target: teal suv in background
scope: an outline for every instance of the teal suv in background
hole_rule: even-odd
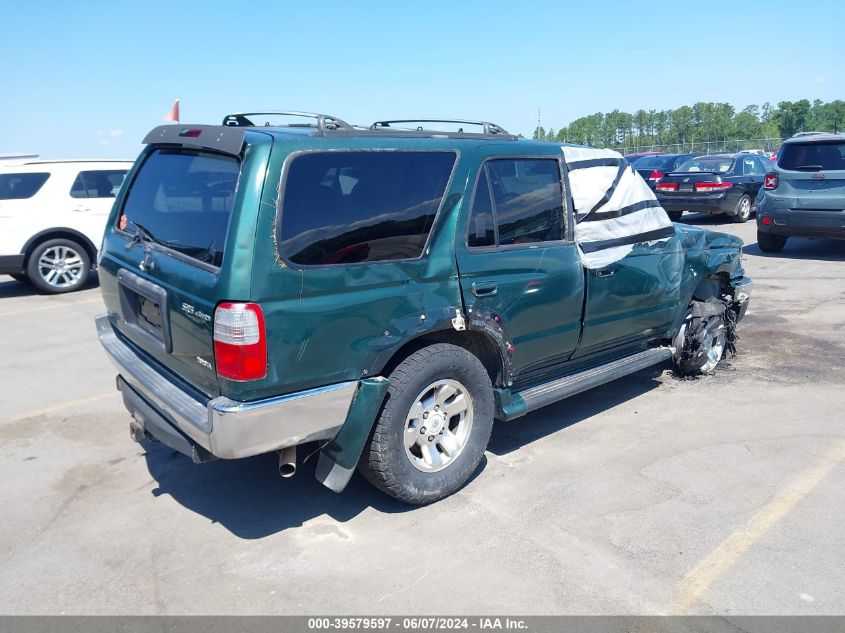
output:
[[[785,141],[773,171],[766,176],[757,200],[757,234],[759,247],[766,252],[779,252],[785,245],[789,237],[845,239],[845,134],[816,133],[807,135],[798,135]]]

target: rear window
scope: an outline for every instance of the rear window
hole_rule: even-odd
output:
[[[132,223],[137,223],[153,237],[155,242],[198,260],[219,267],[221,263],[240,169],[239,163],[235,158],[211,153],[173,149],[157,149],[147,157],[131,184],[119,221],[119,227],[132,234],[137,230]]]
[[[845,142],[833,143],[816,143],[789,143],[784,145],[780,151],[777,165],[784,170],[807,171],[832,170],[845,170]]]
[[[698,157],[689,160],[684,163],[676,170],[680,172],[704,172],[725,173],[729,171],[733,160],[730,157],[724,158]]]
[[[410,259],[421,256],[449,181],[456,158],[455,152],[417,151],[381,151],[341,152],[309,153],[295,157],[290,164],[285,181],[277,239],[282,257],[296,264],[309,266]]]
[[[28,199],[34,196],[49,178],[50,173],[14,173],[12,174],[0,174],[0,200]]]
[[[641,157],[634,160],[632,164],[636,169],[659,169],[673,162],[673,157],[657,156],[648,156],[646,157]]]

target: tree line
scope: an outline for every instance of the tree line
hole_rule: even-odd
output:
[[[706,142],[726,143],[741,139],[785,139],[800,131],[823,131],[838,132],[845,131],[845,100],[836,100],[826,103],[817,99],[812,102],[803,99],[798,101],[780,101],[776,107],[767,102],[760,106],[751,104],[738,111],[729,103],[703,102],[668,110],[638,110],[632,114],[618,110],[584,116],[557,130],[537,127],[534,133],[534,139],[582,144],[595,147],[632,148],[655,146],[688,145]]]

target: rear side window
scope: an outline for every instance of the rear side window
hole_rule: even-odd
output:
[[[562,202],[562,191],[558,161],[551,159],[494,159],[486,162],[481,172],[469,219],[468,246],[489,246],[495,233],[495,244],[502,246],[526,244],[562,240],[564,232],[564,214]],[[496,233],[487,228],[491,211]]]
[[[137,230],[131,223],[136,223],[153,236],[155,242],[205,263],[217,266],[221,264],[240,168],[239,162],[233,157],[204,152],[175,149],[159,149],[152,152],[145,160],[130,186],[119,221],[119,227],[132,234]]]
[[[119,190],[128,170],[96,170],[94,171],[83,171],[78,174],[71,188],[70,195],[74,198],[114,198]]]
[[[34,196],[46,182],[50,175],[49,173],[15,173],[11,174],[0,174],[0,200],[26,199]]]
[[[761,175],[765,173],[756,158],[752,156],[743,157],[742,162],[742,171],[740,175]]]
[[[779,153],[778,166],[784,170],[807,171],[832,170],[845,170],[845,142],[835,143],[826,143],[817,142],[813,143],[792,143],[784,144]]]
[[[277,239],[282,257],[296,264],[310,266],[411,259],[421,256],[449,181],[456,158],[455,152],[417,151],[363,151],[355,152],[305,153],[291,160],[285,180]]]

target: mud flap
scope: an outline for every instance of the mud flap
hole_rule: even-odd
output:
[[[690,376],[697,373],[698,362],[706,352],[703,346],[709,323],[713,317],[721,317],[724,323],[726,334],[724,357],[729,358],[735,355],[737,338],[736,329],[739,313],[739,307],[731,297],[727,296],[721,298],[711,297],[703,301],[694,300],[682,326],[683,338],[676,343],[680,348],[680,353],[676,355],[675,369],[680,376]]]
[[[390,383],[388,379],[381,377],[375,377],[362,380],[350,406],[345,422],[335,436],[321,448],[315,474],[316,479],[333,491],[339,493],[344,490],[352,476],[369,435]]]

